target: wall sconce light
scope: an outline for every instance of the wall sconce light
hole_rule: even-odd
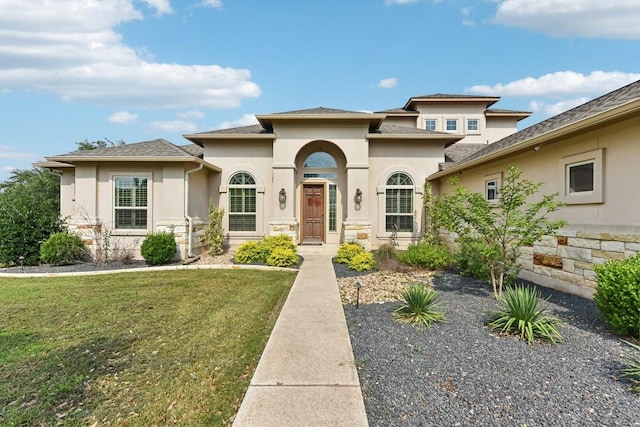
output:
[[[362,192],[359,188],[356,190],[355,197],[355,201],[358,205],[359,204],[362,202]]]
[[[281,188],[280,192],[279,190],[279,202],[284,204],[285,202],[286,204],[286,198],[287,198],[285,189],[284,188]]]

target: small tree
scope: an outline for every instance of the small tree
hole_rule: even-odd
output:
[[[223,253],[224,239],[224,230],[222,224],[224,213],[224,208],[217,207],[212,200],[210,200],[208,216],[209,220],[209,224],[207,229],[205,232],[205,242],[211,255],[219,255]]]
[[[518,267],[516,262],[521,247],[532,244],[545,235],[554,235],[564,224],[564,220],[550,220],[548,215],[565,205],[557,199],[558,194],[545,195],[537,202],[527,203],[527,199],[537,193],[542,184],[519,178],[521,174],[515,166],[510,166],[503,185],[500,189],[500,198],[494,202],[486,201],[482,194],[474,193],[459,185],[455,178],[449,181],[454,186],[453,193],[444,195],[438,201],[437,213],[439,222],[445,229],[456,233],[462,238],[476,238],[486,244],[477,255],[484,259],[489,269],[495,298],[502,296],[504,277]]]

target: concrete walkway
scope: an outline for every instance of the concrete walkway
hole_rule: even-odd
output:
[[[337,249],[331,246],[315,247],[300,246],[298,251],[304,261],[266,346],[233,425],[234,427],[257,426],[368,426],[360,386],[336,279],[331,260]]]

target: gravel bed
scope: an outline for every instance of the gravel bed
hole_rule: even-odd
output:
[[[592,301],[542,287],[543,297],[549,298],[548,308],[564,323],[559,327],[565,340],[558,345],[537,344],[530,346],[512,337],[496,336],[484,325],[484,313],[497,307],[489,285],[446,271],[433,278],[434,286],[440,293],[440,302],[446,311],[447,322],[426,329],[394,322],[391,315],[398,302],[359,305],[357,310],[353,304],[345,304],[344,309],[361,383],[370,426],[640,426],[640,396],[630,391],[628,380],[619,377],[628,350],[618,337],[612,336],[600,318]]]

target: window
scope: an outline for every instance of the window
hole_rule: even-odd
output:
[[[337,185],[333,184],[329,184],[329,232],[337,232]]]
[[[467,131],[470,132],[474,132],[474,133],[479,131],[479,120],[477,119],[467,119]]]
[[[457,131],[457,119],[447,119],[446,122],[446,131],[449,132],[453,132]]]
[[[562,158],[560,161],[560,182],[564,183],[564,188],[561,195],[561,199],[568,204],[577,204],[600,203],[604,202],[603,193],[603,161],[604,149],[598,149],[592,151]]]
[[[414,192],[413,181],[406,173],[395,173],[389,177],[386,183],[385,196],[385,228],[387,232],[393,232],[396,226],[398,232],[413,232],[414,214],[413,202]]]
[[[256,182],[253,176],[246,172],[239,172],[232,176],[229,182],[229,231],[256,231]]]
[[[114,177],[114,205],[115,229],[147,229],[148,205],[148,177]]]
[[[437,125],[437,123],[436,119],[425,119],[425,129],[429,131],[436,131]]]
[[[571,193],[590,192],[594,190],[594,161],[578,164],[568,166],[569,174],[569,192]]]
[[[485,182],[485,197],[487,201],[493,201],[498,199],[498,181],[499,180],[495,179],[494,180],[490,180]]]
[[[337,164],[334,158],[326,152],[318,151],[308,156],[303,165],[304,169],[303,176],[304,179],[314,179],[312,178],[331,179],[333,180],[338,178],[337,168]]]

